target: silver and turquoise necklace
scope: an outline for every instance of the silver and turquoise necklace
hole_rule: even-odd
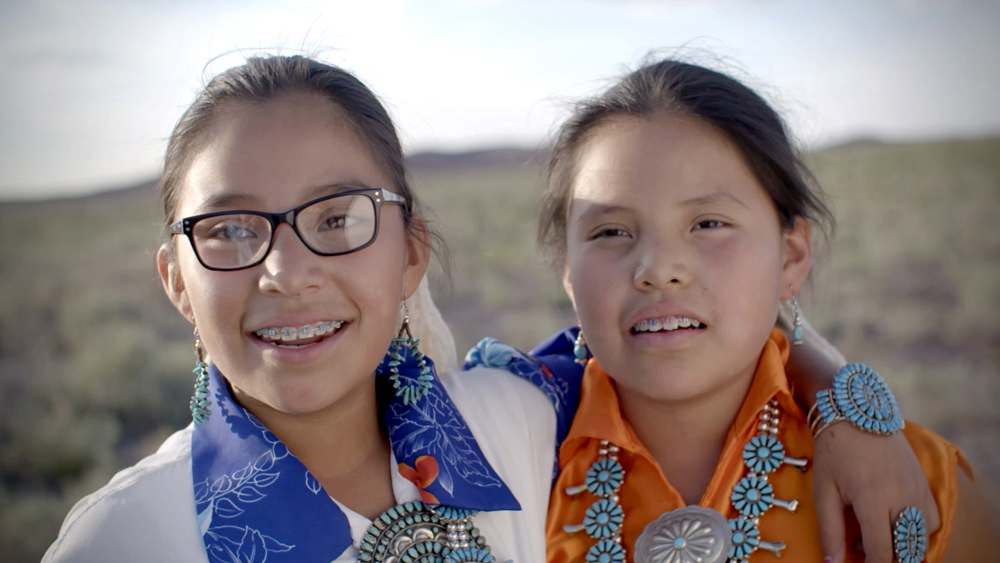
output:
[[[477,512],[440,505],[430,505],[418,501],[401,504],[391,508],[374,520],[363,539],[358,560],[362,563],[496,563],[485,540],[473,523],[473,519]]]
[[[729,500],[740,516],[727,520],[715,510],[693,505],[664,513],[647,525],[635,544],[634,562],[639,563],[744,563],[758,548],[770,552],[779,558],[786,545],[783,541],[766,541],[760,538],[759,519],[774,506],[796,513],[798,501],[777,499],[767,477],[783,465],[790,465],[804,472],[809,461],[786,456],[784,447],[778,438],[781,409],[773,398],[762,410],[759,416],[758,433],[743,447],[742,458],[747,472],[733,488]],[[618,493],[625,480],[625,473],[618,459],[619,448],[606,440],[601,440],[598,458],[587,471],[585,483],[565,490],[572,497],[588,491],[598,499],[587,510],[582,524],[564,526],[564,531],[571,534],[583,531],[597,541],[586,554],[586,563],[625,563],[626,554],[620,538],[625,514],[620,504]]]

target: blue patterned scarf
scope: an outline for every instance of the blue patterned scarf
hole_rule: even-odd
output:
[[[209,561],[230,563],[331,562],[353,543],[347,518],[306,468],[270,430],[234,400],[224,379],[213,365],[210,369],[211,419],[195,429],[192,438],[192,470],[197,516]],[[388,357],[378,369],[376,381],[378,398],[391,446],[402,475],[417,483],[423,501],[476,511],[520,510],[520,505],[486,459],[463,418],[435,374],[428,396],[406,406],[388,381]],[[403,364],[399,368],[401,381],[415,383],[421,372],[405,347]]]

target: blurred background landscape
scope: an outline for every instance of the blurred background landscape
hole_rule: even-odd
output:
[[[155,450],[166,436],[189,423],[193,357],[189,325],[175,312],[163,294],[152,263],[160,229],[160,212],[153,181],[136,186],[75,199],[0,203],[0,463],[0,561],[38,561],[73,503],[106,483],[114,473]],[[1000,263],[1000,138],[911,144],[852,143],[808,154],[808,161],[825,189],[840,223],[827,257],[821,258],[803,305],[808,319],[853,361],[867,362],[881,372],[895,392],[906,417],[939,432],[963,448],[978,472],[978,482],[998,501],[993,484],[1000,481]],[[453,262],[450,282],[438,272],[433,277],[434,293],[462,353],[483,336],[492,335],[525,349],[574,320],[571,308],[554,274],[537,258],[533,243],[542,159],[531,151],[509,149],[456,154],[418,154],[409,159],[415,183],[450,247]]]
[[[802,303],[808,319],[852,360],[870,363],[889,381],[907,418],[945,435],[963,448],[978,472],[980,486],[1000,508],[1000,177],[1000,3],[993,0],[817,0],[286,0],[209,0],[197,2],[125,2],[121,0],[0,0],[0,364],[0,563],[37,562],[71,506],[188,423],[193,361],[190,329],[164,297],[152,263],[161,227],[155,182],[172,126],[210,77],[255,55],[307,55],[352,71],[383,100],[400,133],[416,186],[452,251],[451,277],[432,269],[434,295],[455,335],[460,354],[488,334],[526,349],[575,318],[555,275],[536,256],[534,236],[545,146],[575,100],[593,94],[646,57],[677,57],[730,73],[754,88],[781,113],[827,193],[840,225],[827,251],[820,256]]]

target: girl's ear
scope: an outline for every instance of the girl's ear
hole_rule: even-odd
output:
[[[406,260],[403,275],[403,296],[404,300],[414,293],[423,277],[429,264],[430,256],[430,245],[426,222],[421,216],[415,214],[411,216],[412,225],[407,234]]]
[[[194,324],[195,320],[180,271],[175,261],[171,260],[171,254],[167,242],[159,247],[156,258],[156,264],[161,283],[168,298],[178,311],[190,322]]]
[[[811,228],[808,222],[804,218],[796,217],[794,229],[783,233],[784,253],[784,260],[782,272],[782,289],[780,299],[787,300],[794,296],[804,284],[810,272],[812,261]]]

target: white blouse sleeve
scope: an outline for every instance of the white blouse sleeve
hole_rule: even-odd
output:
[[[146,562],[208,562],[198,525],[193,494],[190,451],[191,428],[173,434],[162,446],[159,451],[115,475],[106,486],[79,501],[66,517],[58,537],[42,559],[43,563],[68,562],[94,562],[109,563],[141,561]]]

